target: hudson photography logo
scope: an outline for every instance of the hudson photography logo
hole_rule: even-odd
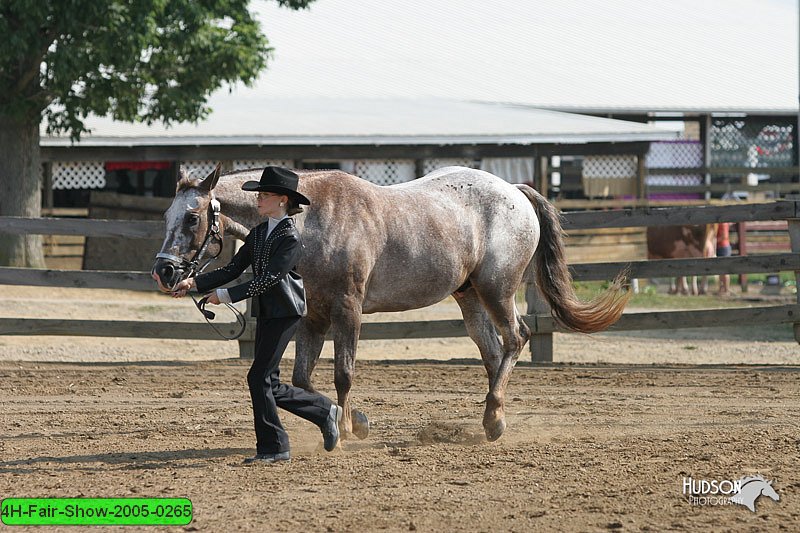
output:
[[[761,475],[743,477],[739,480],[695,479],[691,477],[684,477],[682,481],[682,493],[685,499],[692,505],[741,505],[748,508],[751,512],[756,512],[756,501],[761,496],[765,496],[779,502],[780,497],[772,485],[774,480],[767,480]]]

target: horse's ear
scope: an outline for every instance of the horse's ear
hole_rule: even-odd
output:
[[[214,170],[202,181],[199,187],[202,189],[209,191],[213,190],[217,183],[220,177],[221,163],[218,163]]]

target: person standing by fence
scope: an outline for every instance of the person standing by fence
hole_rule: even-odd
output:
[[[258,213],[268,220],[255,227],[248,235],[243,246],[227,266],[183,281],[176,286],[176,296],[183,296],[191,287],[205,293],[234,280],[249,266],[253,266],[254,280],[225,289],[218,289],[208,296],[208,303],[214,304],[238,302],[253,297],[253,313],[256,319],[255,357],[247,378],[251,395],[256,437],[256,455],[244,462],[272,463],[290,460],[289,440],[277,412],[277,406],[316,424],[322,431],[326,451],[334,449],[339,439],[338,424],[343,416],[342,408],[325,396],[279,382],[279,363],[306,310],[305,294],[302,279],[296,271],[303,246],[291,215],[302,212],[300,205],[310,205],[309,199],[297,191],[298,175],[282,167],[266,167],[259,181],[246,181],[241,189],[258,193]]]

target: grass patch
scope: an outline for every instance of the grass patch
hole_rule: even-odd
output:
[[[709,284],[709,294],[701,295],[689,295],[667,294],[665,285],[659,286],[642,283],[639,293],[632,296],[627,308],[666,309],[705,309],[743,307],[766,304],[760,304],[756,301],[760,290],[758,285],[766,279],[766,275],[749,275],[749,281],[751,285],[750,292],[741,294],[741,297],[720,297],[715,294],[717,288],[716,284]],[[586,302],[597,296],[609,287],[609,282],[595,281],[591,282],[574,282],[573,286],[579,299]],[[795,286],[794,273],[781,273],[782,286],[791,288],[784,290],[783,295],[789,297]],[[516,292],[516,302],[521,305],[526,304],[525,293],[525,284]],[[731,286],[738,291],[738,276],[732,276]]]
[[[738,299],[723,298],[710,294],[693,296],[679,295],[674,295],[658,292],[655,286],[646,284],[638,294],[633,295],[627,307],[632,308],[663,309],[706,309],[747,306],[747,304]],[[585,301],[595,297],[608,287],[608,282],[576,282],[575,286],[578,297]]]
[[[795,275],[793,271],[780,271],[779,276],[780,282],[782,286],[792,286],[796,284]],[[769,274],[761,273],[756,274],[747,274],[747,279],[749,283],[758,283],[765,284]],[[740,275],[731,275],[731,284],[739,284],[740,280]]]

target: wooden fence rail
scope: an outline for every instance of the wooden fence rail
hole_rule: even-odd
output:
[[[0,233],[14,234],[45,235],[80,235],[88,237],[118,237],[156,239],[163,239],[165,232],[164,222],[156,221],[128,220],[85,219],[65,218],[39,218],[9,217],[0,217]]]
[[[724,222],[737,222],[796,219],[800,214],[797,201],[782,200],[770,203],[725,206],[629,209],[612,211],[573,212],[564,214],[563,228],[567,231],[574,229],[650,226],[665,226],[695,224],[710,224]]]
[[[771,203],[724,206],[664,208],[564,213],[563,221],[564,230],[714,223],[725,222],[788,220],[792,253],[723,258],[576,264],[570,265],[575,281],[610,280],[621,270],[628,269],[633,278],[723,274],[768,273],[793,270],[800,282],[800,201],[784,200]],[[204,323],[2,318],[0,322],[0,335],[67,335],[116,337],[217,339],[216,334]],[[612,329],[617,331],[695,327],[711,327],[729,323],[793,323],[796,340],[800,341],[800,294],[796,304],[776,306],[664,312],[626,313]],[[0,233],[81,235],[94,237],[161,238],[164,234],[163,222],[71,219],[35,219],[16,217],[0,217]],[[0,284],[154,291],[154,283],[147,272],[46,270],[0,267]],[[412,322],[363,323],[361,335],[362,340],[459,337],[468,335],[461,319]],[[552,332],[562,331],[539,299],[530,296],[528,314],[523,317],[534,334],[531,344],[534,361],[552,361]],[[250,324],[239,342],[241,355],[252,355],[255,328]],[[219,324],[220,330],[228,334],[235,332],[235,324]]]
[[[621,227],[662,226],[689,224],[706,224],[724,222],[783,220],[798,218],[800,211],[797,200],[782,200],[769,203],[714,206],[630,209],[609,211],[588,211],[563,213],[562,225],[565,230]],[[121,237],[155,239],[163,239],[165,232],[164,223],[159,221],[131,221],[91,219],[0,217],[0,233],[19,234],[47,234],[80,235],[91,237]]]
[[[620,271],[627,269],[631,278],[653,278],[697,275],[772,273],[778,271],[789,271],[800,270],[800,255],[793,253],[784,253],[753,256],[742,256],[696,259],[678,259],[654,261],[642,261],[571,264],[570,268],[574,281],[592,281],[613,279]],[[110,271],[99,271],[45,270],[9,267],[0,267],[0,285],[18,285],[96,289],[117,289],[143,291],[155,291],[155,285],[148,272]]]

